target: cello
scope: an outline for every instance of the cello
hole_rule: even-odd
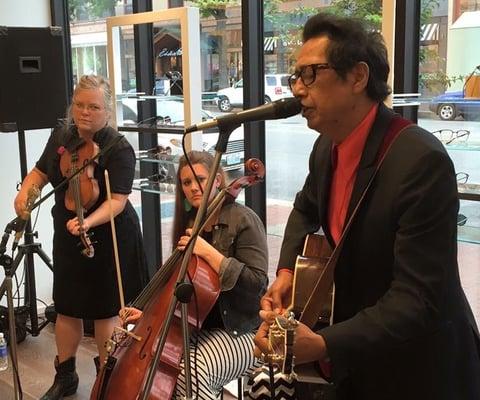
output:
[[[102,367],[93,386],[90,400],[112,400],[117,399],[134,400],[144,391],[146,375],[150,373],[152,363],[159,341],[159,334],[163,328],[165,317],[176,286],[179,267],[183,252],[176,249],[165,263],[156,273],[144,290],[130,306],[143,310],[143,315],[130,333],[119,327],[107,347],[109,354],[106,362]],[[169,329],[150,392],[148,393],[149,399],[165,400],[172,397],[178,376],[181,371],[180,364],[183,353],[183,339],[181,322],[178,308]],[[194,300],[188,304],[187,320],[190,328],[200,328],[216,301],[220,292],[218,274],[201,258],[193,254],[188,266],[188,276],[195,289]],[[206,221],[214,214],[224,201],[233,201],[243,188],[250,186],[262,180],[264,176],[264,165],[258,160],[252,159],[245,162],[245,170],[251,174],[236,179],[226,188],[222,189],[208,207]]]

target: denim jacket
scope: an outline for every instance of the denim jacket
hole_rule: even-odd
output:
[[[258,315],[260,299],[266,290],[268,282],[267,272],[268,268],[268,255],[265,229],[259,217],[248,207],[235,203],[225,205],[222,209],[212,235],[212,245],[225,256],[220,267],[219,276],[221,292],[218,301],[221,316],[226,330],[233,335],[240,335],[254,329],[259,326],[260,320]]]

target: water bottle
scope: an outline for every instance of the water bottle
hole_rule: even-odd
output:
[[[7,345],[6,341],[2,332],[0,332],[0,371],[5,371],[8,367],[8,362]]]

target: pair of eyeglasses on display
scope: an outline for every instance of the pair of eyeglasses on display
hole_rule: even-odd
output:
[[[457,224],[458,226],[462,226],[465,225],[468,219],[468,217],[463,214],[459,213],[457,216]]]
[[[460,172],[456,173],[456,179],[458,183],[463,183],[463,184],[467,183],[469,178],[469,174],[464,172]]]
[[[138,158],[151,158],[160,160],[173,161],[174,157],[172,154],[172,150],[170,146],[165,147],[160,145],[158,145],[150,149],[140,150],[136,152]]]
[[[478,197],[480,194],[480,184],[472,183],[468,183],[470,176],[467,172],[457,172],[456,175],[457,185],[459,197],[462,200],[469,200],[478,201]],[[457,218],[457,225],[462,226],[466,224],[468,217],[461,213],[458,213]]]
[[[144,190],[146,189],[163,192],[174,193],[175,187],[174,178],[161,171],[160,173],[152,175],[146,178],[137,179],[133,182],[137,187]]]
[[[444,129],[431,132],[443,143],[447,145],[455,143],[456,144],[466,144],[469,138],[470,132],[469,130],[461,130]]]
[[[159,168],[159,173],[154,174],[149,176],[146,178],[145,179],[149,182],[159,183],[166,182],[168,178],[169,178],[167,169],[165,167],[161,166]]]
[[[474,196],[476,199],[480,194],[480,184],[476,183],[472,183],[471,180],[469,182],[470,174],[463,172],[458,172],[456,175],[458,193],[462,195],[461,198],[465,199],[465,196]],[[474,200],[477,201],[479,200]]]
[[[172,121],[170,116],[157,116],[153,117],[147,118],[138,122],[137,125],[145,125],[149,127],[155,127],[160,128],[164,126],[169,126],[176,125]]]

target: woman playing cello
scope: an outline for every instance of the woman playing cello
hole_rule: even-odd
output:
[[[111,229],[109,221],[110,207],[106,200],[105,169],[109,171],[112,199],[112,207],[115,217],[117,240],[122,245],[119,249],[126,301],[133,299],[145,285],[148,277],[138,217],[128,199],[133,180],[135,163],[134,152],[130,144],[108,125],[112,104],[111,91],[108,83],[103,77],[90,75],[82,77],[74,91],[72,104],[68,113],[67,124],[54,130],[40,158],[33,169],[25,178],[15,201],[16,213],[21,215],[25,207],[28,191],[33,184],[43,188],[49,182],[55,187],[93,157],[98,145],[98,151],[108,148],[98,159],[98,164],[90,165],[55,193],[55,204],[52,210],[54,224],[53,255],[54,274],[53,297],[57,314],[55,335],[58,354],[55,361],[56,376],[53,384],[41,400],[54,400],[75,393],[78,385],[78,377],[75,371],[75,357],[83,332],[83,319],[94,320],[95,337],[100,357],[96,361],[105,359],[106,351],[104,344],[111,336],[115,325],[118,325],[119,299],[113,258]]]
[[[218,299],[202,325],[202,329],[192,333],[190,353],[193,393],[200,399],[218,399],[224,385],[233,380],[248,373],[256,365],[252,349],[253,330],[258,326],[258,301],[266,289],[268,260],[266,236],[263,224],[257,215],[250,209],[234,202],[223,205],[218,214],[210,219],[206,225],[201,236],[197,238],[193,253],[205,260],[218,275],[221,291]],[[185,158],[180,158],[177,177],[173,239],[174,247],[184,250],[191,233],[191,227],[202,198],[202,193],[214,162],[213,156],[206,152],[191,151],[188,155],[200,186]],[[181,370],[174,393],[173,399],[185,398],[185,383],[184,364],[182,360]],[[217,175],[208,201],[213,199],[217,190],[222,189],[225,185],[224,172],[220,171]],[[128,307],[120,312],[126,322],[132,322],[140,318],[141,312]]]

